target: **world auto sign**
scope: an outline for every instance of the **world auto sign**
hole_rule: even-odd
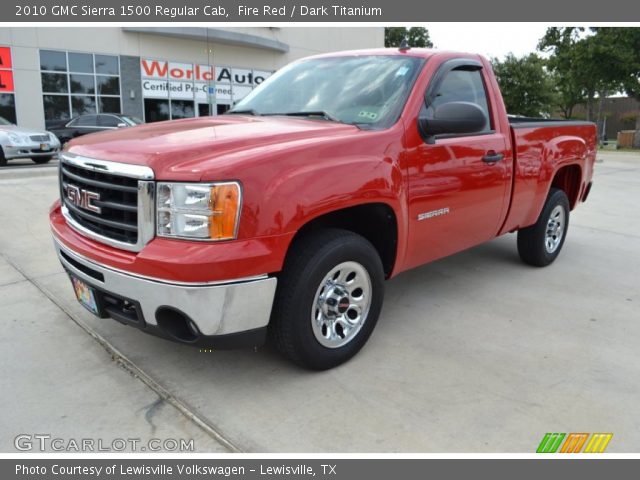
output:
[[[150,59],[141,59],[141,70],[143,97],[148,98],[194,100],[200,102],[207,102],[215,97],[216,103],[226,103],[230,104],[243,98],[255,87],[271,75],[269,71],[221,66],[216,67],[209,65],[183,63]]]

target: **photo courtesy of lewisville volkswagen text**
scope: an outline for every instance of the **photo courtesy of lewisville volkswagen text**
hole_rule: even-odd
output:
[[[301,4],[265,5],[288,12],[278,21],[259,4],[199,3],[54,2],[43,0],[0,16],[0,277],[1,361],[0,478],[177,478],[198,476],[351,478],[355,476],[419,478],[427,470],[460,477],[482,469],[498,478],[515,474],[600,476],[637,461],[640,442],[640,385],[638,287],[640,215],[633,200],[640,189],[640,28],[635,24],[552,21],[488,23],[381,21],[382,13],[359,12],[360,23],[318,1],[303,5],[332,23],[304,23]],[[416,7],[399,1],[395,15]],[[345,8],[379,8],[342,2]],[[218,10],[214,20],[203,9]]]

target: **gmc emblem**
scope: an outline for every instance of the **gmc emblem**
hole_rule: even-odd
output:
[[[100,194],[80,188],[76,185],[66,184],[65,195],[67,200],[74,205],[83,209],[100,214],[102,209],[91,202],[100,199]]]

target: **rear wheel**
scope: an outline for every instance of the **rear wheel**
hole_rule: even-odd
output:
[[[7,164],[7,160],[6,158],[3,150],[1,146],[0,148],[0,167],[8,165]]]
[[[37,164],[45,164],[49,162],[53,157],[54,156],[42,156],[40,157],[36,157],[32,158],[32,161]]]
[[[306,368],[322,370],[334,367],[349,360],[364,346],[375,326],[382,306],[384,291],[384,273],[379,255],[371,243],[361,236],[348,231],[331,229],[318,232],[301,238],[293,245],[280,278],[270,325],[271,336],[278,350],[295,363]]]
[[[552,263],[558,255],[564,243],[569,223],[569,215],[570,207],[568,199],[564,191],[552,187],[537,222],[532,226],[519,230],[517,240],[519,255],[525,263],[535,266],[546,266]]]

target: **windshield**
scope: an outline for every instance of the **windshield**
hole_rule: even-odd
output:
[[[3,117],[0,117],[0,125],[14,125]]]
[[[319,58],[299,61],[285,67],[269,78],[236,105],[229,113],[247,113],[255,115],[290,115],[318,117],[350,124],[380,128],[386,128],[397,121],[417,75],[423,63],[422,59],[414,57],[369,55]]]
[[[139,125],[143,123],[143,121],[136,117],[131,116],[127,115],[122,115],[121,118],[127,123],[132,126]]]

